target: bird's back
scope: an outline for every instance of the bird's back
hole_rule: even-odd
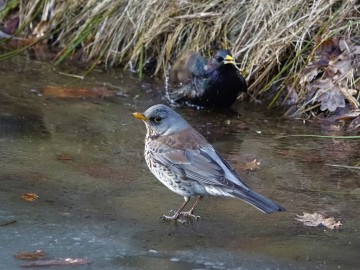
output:
[[[170,74],[170,81],[173,89],[169,93],[169,97],[172,102],[181,103],[185,103],[189,105],[193,105],[210,108],[219,107],[230,107],[235,101],[240,93],[241,92],[247,92],[247,85],[245,80],[240,74],[236,67],[232,64],[223,64],[218,67],[213,66],[202,56],[196,54],[192,54],[185,59],[187,60],[181,59],[174,65]]]
[[[222,108],[231,106],[237,98],[241,92],[247,92],[247,85],[245,80],[239,73],[235,66],[229,64],[223,66],[218,70],[214,70],[210,71],[206,76],[203,95],[199,96],[195,102],[205,107],[213,106]]]

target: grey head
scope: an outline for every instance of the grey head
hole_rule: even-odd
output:
[[[133,116],[144,121],[147,129],[148,135],[152,136],[156,136],[171,135],[190,127],[186,120],[185,120],[177,113],[169,107],[160,103],[149,108],[143,113],[133,113]]]

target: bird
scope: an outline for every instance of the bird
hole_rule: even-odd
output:
[[[197,54],[193,54],[177,61],[170,71],[169,77],[170,87],[166,94],[171,103],[188,105],[203,108],[228,108],[234,103],[241,92],[247,92],[247,85],[246,81],[239,71],[235,64],[235,61],[230,51],[225,49],[218,49],[215,53],[208,61],[203,57]]]
[[[252,190],[236,172],[226,160],[215,150],[211,144],[184,119],[176,112],[168,106],[161,104],[150,106],[144,113],[134,112],[133,116],[138,119],[142,120],[145,124],[147,132],[145,138],[144,156],[147,165],[152,174],[170,190],[184,197],[184,202],[174,214],[169,216],[163,214],[162,219],[172,221],[178,221],[184,224],[189,220],[200,220],[199,216],[194,215],[195,209],[203,198],[209,196],[216,196],[237,198],[253,206],[264,213],[271,213],[279,211],[285,211],[286,209],[275,202]],[[196,201],[189,211],[182,211],[186,206],[192,197],[197,197]]]

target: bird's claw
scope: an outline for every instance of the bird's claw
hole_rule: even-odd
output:
[[[162,220],[169,221],[174,221],[175,223],[179,223],[184,226],[185,226],[185,227],[189,225],[189,221],[184,219],[178,218],[180,217],[175,215],[173,216],[169,216],[163,215],[159,218]]]
[[[184,217],[188,219],[192,219],[196,221],[200,221],[201,217],[197,215],[194,215],[192,212],[188,211],[186,212],[180,212],[179,216],[180,216]]]
[[[172,216],[169,216],[163,215],[159,218],[162,220],[169,221],[176,220],[177,219],[176,215]]]

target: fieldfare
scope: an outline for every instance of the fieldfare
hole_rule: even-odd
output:
[[[170,108],[162,104],[158,104],[151,107],[143,113],[135,112],[133,116],[144,121],[147,131],[145,139],[145,149],[144,154],[146,162],[150,170],[156,177],[161,182],[172,191],[184,197],[184,202],[178,210],[171,216],[161,216],[166,220],[176,220],[183,223],[186,221],[181,217],[199,219],[199,217],[194,215],[195,208],[204,196],[212,195],[238,198],[262,211],[266,213],[272,213],[278,211],[286,211],[283,207],[250,189],[241,178],[227,162],[207,141],[204,137],[190,126],[180,115]],[[183,210],[193,195],[198,197],[192,208],[188,212],[183,212]]]
[[[174,103],[183,104],[191,106],[199,106],[205,108],[223,108],[230,107],[235,101],[241,92],[247,92],[247,84],[245,80],[240,74],[235,64],[235,62],[229,50],[222,49],[217,51],[213,57],[208,61],[203,57],[196,54],[192,54],[184,59],[180,59],[171,70],[169,78],[171,89],[167,94],[168,99]]]

